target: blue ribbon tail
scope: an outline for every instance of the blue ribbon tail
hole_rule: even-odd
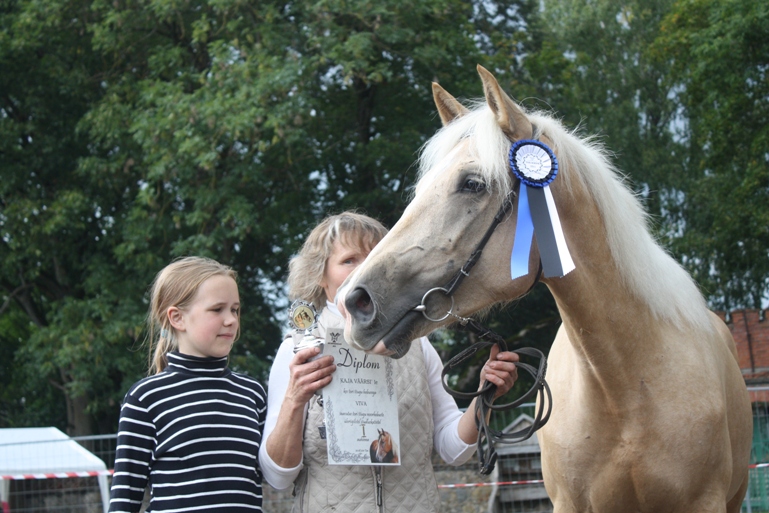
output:
[[[511,254],[511,279],[515,279],[521,276],[527,275],[529,271],[529,260],[534,230],[534,226],[529,206],[527,186],[521,184],[518,201],[518,208],[516,229],[512,253]]]

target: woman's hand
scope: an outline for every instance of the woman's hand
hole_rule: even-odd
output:
[[[287,469],[294,468],[302,462],[303,431],[305,406],[315,392],[331,382],[331,376],[336,369],[333,356],[324,356],[312,361],[307,360],[320,354],[320,348],[312,347],[300,351],[293,356],[289,366],[289,379],[285,394],[274,429],[265,442],[265,448],[269,457],[280,467]]]
[[[291,401],[297,406],[301,405],[303,407],[317,390],[321,389],[329,384],[336,369],[333,356],[322,356],[312,361],[307,361],[319,354],[320,348],[314,347],[302,350],[295,354],[289,365],[289,381],[284,401]]]
[[[480,375],[480,385],[479,389],[483,387],[484,382],[488,381],[497,386],[497,389],[494,397],[495,399],[507,393],[513,386],[518,377],[516,365],[513,363],[519,361],[519,356],[515,353],[507,351],[501,353],[498,345],[494,344],[491,349],[489,358],[481,370]]]
[[[489,358],[481,369],[479,391],[487,380],[496,386],[495,399],[507,393],[513,386],[518,376],[514,362],[519,361],[519,356],[515,353],[506,351],[501,353],[497,344],[492,346]],[[475,406],[480,397],[475,397],[460,419],[458,426],[458,435],[465,443],[470,444],[476,443],[478,435],[475,418],[476,414]],[[488,409],[486,421],[491,413]]]

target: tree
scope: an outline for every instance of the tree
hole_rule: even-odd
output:
[[[530,89],[525,92],[542,100],[531,105],[554,109],[570,126],[581,126],[584,132],[599,134],[615,155],[617,166],[625,172],[645,201],[660,239],[693,274],[713,308],[758,307],[767,299],[766,162],[766,6],[746,1],[691,1],[615,2],[599,0],[586,4],[570,0],[546,1],[540,21],[543,38],[535,42],[536,52],[525,60]]]
[[[104,297],[99,295],[99,281],[106,274],[117,288],[122,281],[118,272],[104,273],[109,251],[103,232],[107,209],[101,210],[94,197],[111,204],[112,197],[99,183],[91,182],[78,171],[78,160],[88,152],[88,140],[75,130],[77,123],[99,95],[98,84],[91,79],[100,61],[88,42],[86,3],[58,2],[49,4],[5,2],[0,13],[0,65],[3,69],[0,84],[0,159],[2,170],[0,185],[0,224],[3,233],[0,245],[0,278],[3,294],[0,312],[4,323],[12,322],[16,329],[4,332],[3,339],[17,349],[11,361],[13,381],[9,391],[15,405],[7,410],[10,418],[2,419],[12,425],[39,416],[32,410],[56,397],[56,404],[65,400],[69,431],[80,434],[91,432],[89,410],[96,411],[116,387],[103,377],[118,378],[126,363],[106,352],[92,322],[101,315],[110,314]],[[96,368],[101,381],[84,381],[78,377]],[[87,390],[95,391],[96,401],[91,403]],[[65,419],[55,419],[55,423],[65,427]],[[106,388],[110,393],[100,395]]]
[[[22,0],[2,4],[0,124],[0,194],[2,323],[16,326],[2,342],[14,351],[14,372],[0,376],[18,392],[2,398],[10,404],[0,422],[17,426],[33,416],[32,401],[21,402],[20,397],[64,397],[66,410],[36,413],[60,417],[52,421],[74,434],[114,431],[122,393],[146,370],[142,346],[147,287],[155,274],[174,257],[191,254],[206,255],[233,266],[239,274],[243,308],[242,335],[232,354],[232,366],[264,379],[284,327],[279,325],[285,301],[281,283],[288,259],[311,226],[326,213],[356,206],[392,225],[403,209],[416,149],[437,127],[429,86],[433,78],[464,91],[480,90],[473,67],[486,57],[478,33],[493,30],[488,41],[502,41],[522,30],[515,2],[500,3],[501,11],[456,0],[401,2],[247,2],[240,0],[171,2],[167,0],[133,1]],[[34,375],[37,380],[28,384],[20,377]]]
[[[679,173],[682,157],[671,128],[676,116],[675,104],[669,100],[672,85],[662,81],[668,72],[665,64],[649,55],[648,48],[658,35],[661,23],[670,8],[673,0],[629,1],[619,3],[608,0],[591,1],[587,9],[585,3],[573,0],[553,0],[546,3],[540,21],[544,35],[536,53],[525,61],[534,89],[530,94],[540,94],[541,103],[531,102],[534,107],[550,108],[563,118],[566,124],[602,138],[607,148],[614,153],[617,166],[631,179],[636,189],[643,195],[648,210],[657,217],[663,214],[661,199],[667,190],[670,177]]]
[[[666,18],[654,49],[659,59],[671,62],[672,73],[666,82],[679,93],[675,97],[688,125],[684,141],[688,151],[682,178],[681,194],[671,196],[667,206],[670,212],[670,226],[683,236],[674,240],[676,252],[683,256],[709,294],[714,304],[727,310],[738,307],[761,308],[769,296],[769,124],[769,81],[766,76],[769,65],[769,6],[765,3],[746,0],[679,0]]]

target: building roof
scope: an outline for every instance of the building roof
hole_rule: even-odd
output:
[[[102,460],[87,450],[55,427],[39,427],[35,428],[6,428],[0,429],[0,474],[5,475],[106,470],[106,465]]]
[[[509,443],[499,442],[495,446],[498,456],[514,454],[518,455],[529,454],[539,454],[541,450],[539,445],[537,432],[525,441]],[[530,427],[534,423],[534,419],[530,416],[526,414],[521,414],[511,423],[503,429],[503,433],[510,433]]]

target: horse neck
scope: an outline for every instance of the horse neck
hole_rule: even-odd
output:
[[[576,269],[562,278],[542,279],[555,298],[569,341],[585,364],[585,369],[602,380],[627,379],[627,373],[643,372],[643,355],[655,349],[654,345],[662,342],[657,332],[661,328],[649,305],[634,295],[627,285],[615,261],[607,240],[606,229],[594,201],[581,184],[573,184],[571,192],[555,186],[553,192],[564,232]]]

